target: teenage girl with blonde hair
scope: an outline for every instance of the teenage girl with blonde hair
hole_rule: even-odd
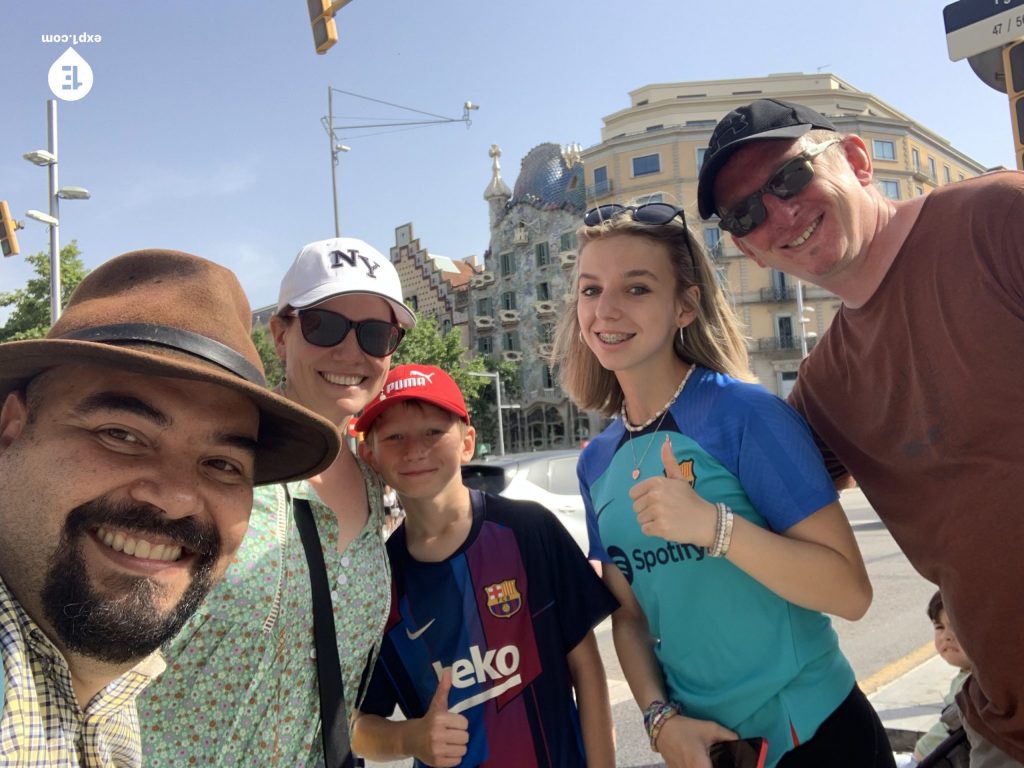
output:
[[[580,407],[617,417],[582,453],[578,469],[587,513],[591,558],[604,562],[603,578],[622,606],[613,614],[613,634],[619,659],[645,720],[652,747],[671,767],[708,768],[711,745],[739,737],[764,737],[768,743],[769,768],[895,766],[881,723],[857,684],[825,612],[858,620],[871,604],[871,588],[854,536],[806,424],[790,407],[752,381],[744,339],[713,268],[686,225],[682,209],[662,202],[637,206],[607,205],[589,211],[580,230],[575,292],[557,330],[555,351],[563,387]]]

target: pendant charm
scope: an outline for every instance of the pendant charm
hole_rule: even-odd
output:
[[[637,479],[639,478],[640,472],[639,468],[637,468],[632,471],[632,479],[636,480]]]

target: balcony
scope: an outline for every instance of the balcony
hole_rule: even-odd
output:
[[[554,405],[561,404],[565,399],[565,395],[557,388],[552,387],[548,388],[534,389],[526,392],[529,402],[534,403],[542,403]]]
[[[495,277],[493,273],[485,273],[487,272],[472,276],[469,282],[471,288],[481,288],[493,284],[495,281]]]
[[[541,318],[554,316],[556,312],[556,307],[553,301],[546,300],[534,302],[534,306],[537,316]]]
[[[563,251],[559,253],[559,259],[561,267],[566,269],[571,268],[577,263],[577,252],[573,251]]]
[[[479,315],[473,318],[474,326],[477,330],[489,330],[495,328],[495,322],[493,317],[485,315],[481,316]]]
[[[499,318],[502,325],[512,325],[518,323],[520,319],[520,312],[517,310],[501,310],[499,313]]]
[[[554,348],[553,344],[549,343],[543,343],[538,345],[538,352],[540,356],[545,357],[549,357],[553,354]]]
[[[521,351],[515,350],[506,350],[502,352],[502,360],[505,362],[521,362],[523,356]]]
[[[799,338],[794,336],[760,338],[756,339],[756,347],[754,351],[774,357],[799,357],[801,353],[801,343]],[[806,340],[808,353],[812,350],[818,341],[817,336],[808,336]]]
[[[762,302],[778,302],[791,301],[796,299],[796,290],[795,286],[774,286],[760,289],[760,297]]]
[[[936,178],[923,168],[917,167],[912,169],[912,177],[916,182],[925,183],[936,184]]]

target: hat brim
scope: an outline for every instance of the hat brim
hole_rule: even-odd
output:
[[[311,307],[338,296],[353,295],[363,295],[374,296],[384,299],[388,303],[395,315],[397,321],[402,328],[410,329],[416,326],[416,318],[410,309],[402,303],[383,293],[364,290],[340,291],[332,290],[330,285],[317,289],[311,290],[297,299],[290,302],[290,306],[298,309],[302,309]],[[278,311],[285,309],[279,306]]]
[[[260,416],[256,450],[255,485],[290,481],[314,475],[329,467],[339,451],[340,439],[335,425],[306,409],[258,385],[180,352],[160,351],[85,341],[54,339],[40,339],[0,344],[0,402],[11,392],[24,386],[36,376],[52,368],[75,363],[103,365],[143,374],[213,383],[237,391],[252,400],[259,410]]]
[[[701,217],[706,220],[717,213],[713,189],[716,176],[719,171],[738,149],[753,141],[792,138],[799,138],[814,128],[811,124],[806,123],[769,130],[738,139],[723,147],[702,165],[698,178],[698,209]]]
[[[406,401],[417,401],[447,411],[469,425],[468,412],[461,411],[456,404],[441,400],[423,396],[423,393],[410,392],[406,393],[400,393],[389,396],[383,400],[375,400],[368,404],[361,415],[354,424],[354,428],[357,432],[366,433],[373,423],[386,411],[396,404]]]

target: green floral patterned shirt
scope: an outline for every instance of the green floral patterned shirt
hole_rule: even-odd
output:
[[[223,582],[216,586],[195,616],[164,649],[168,670],[138,700],[145,766],[314,766],[323,758],[311,605],[311,591],[305,553],[282,485],[257,488],[249,530]],[[337,551],[338,520],[306,481],[287,485],[290,495],[310,500],[323,546],[331,590],[347,706],[354,709],[360,680],[370,655],[376,653],[389,609],[390,575],[382,535],[384,519],[379,481],[366,465],[359,461],[370,502],[369,522],[342,554]]]

